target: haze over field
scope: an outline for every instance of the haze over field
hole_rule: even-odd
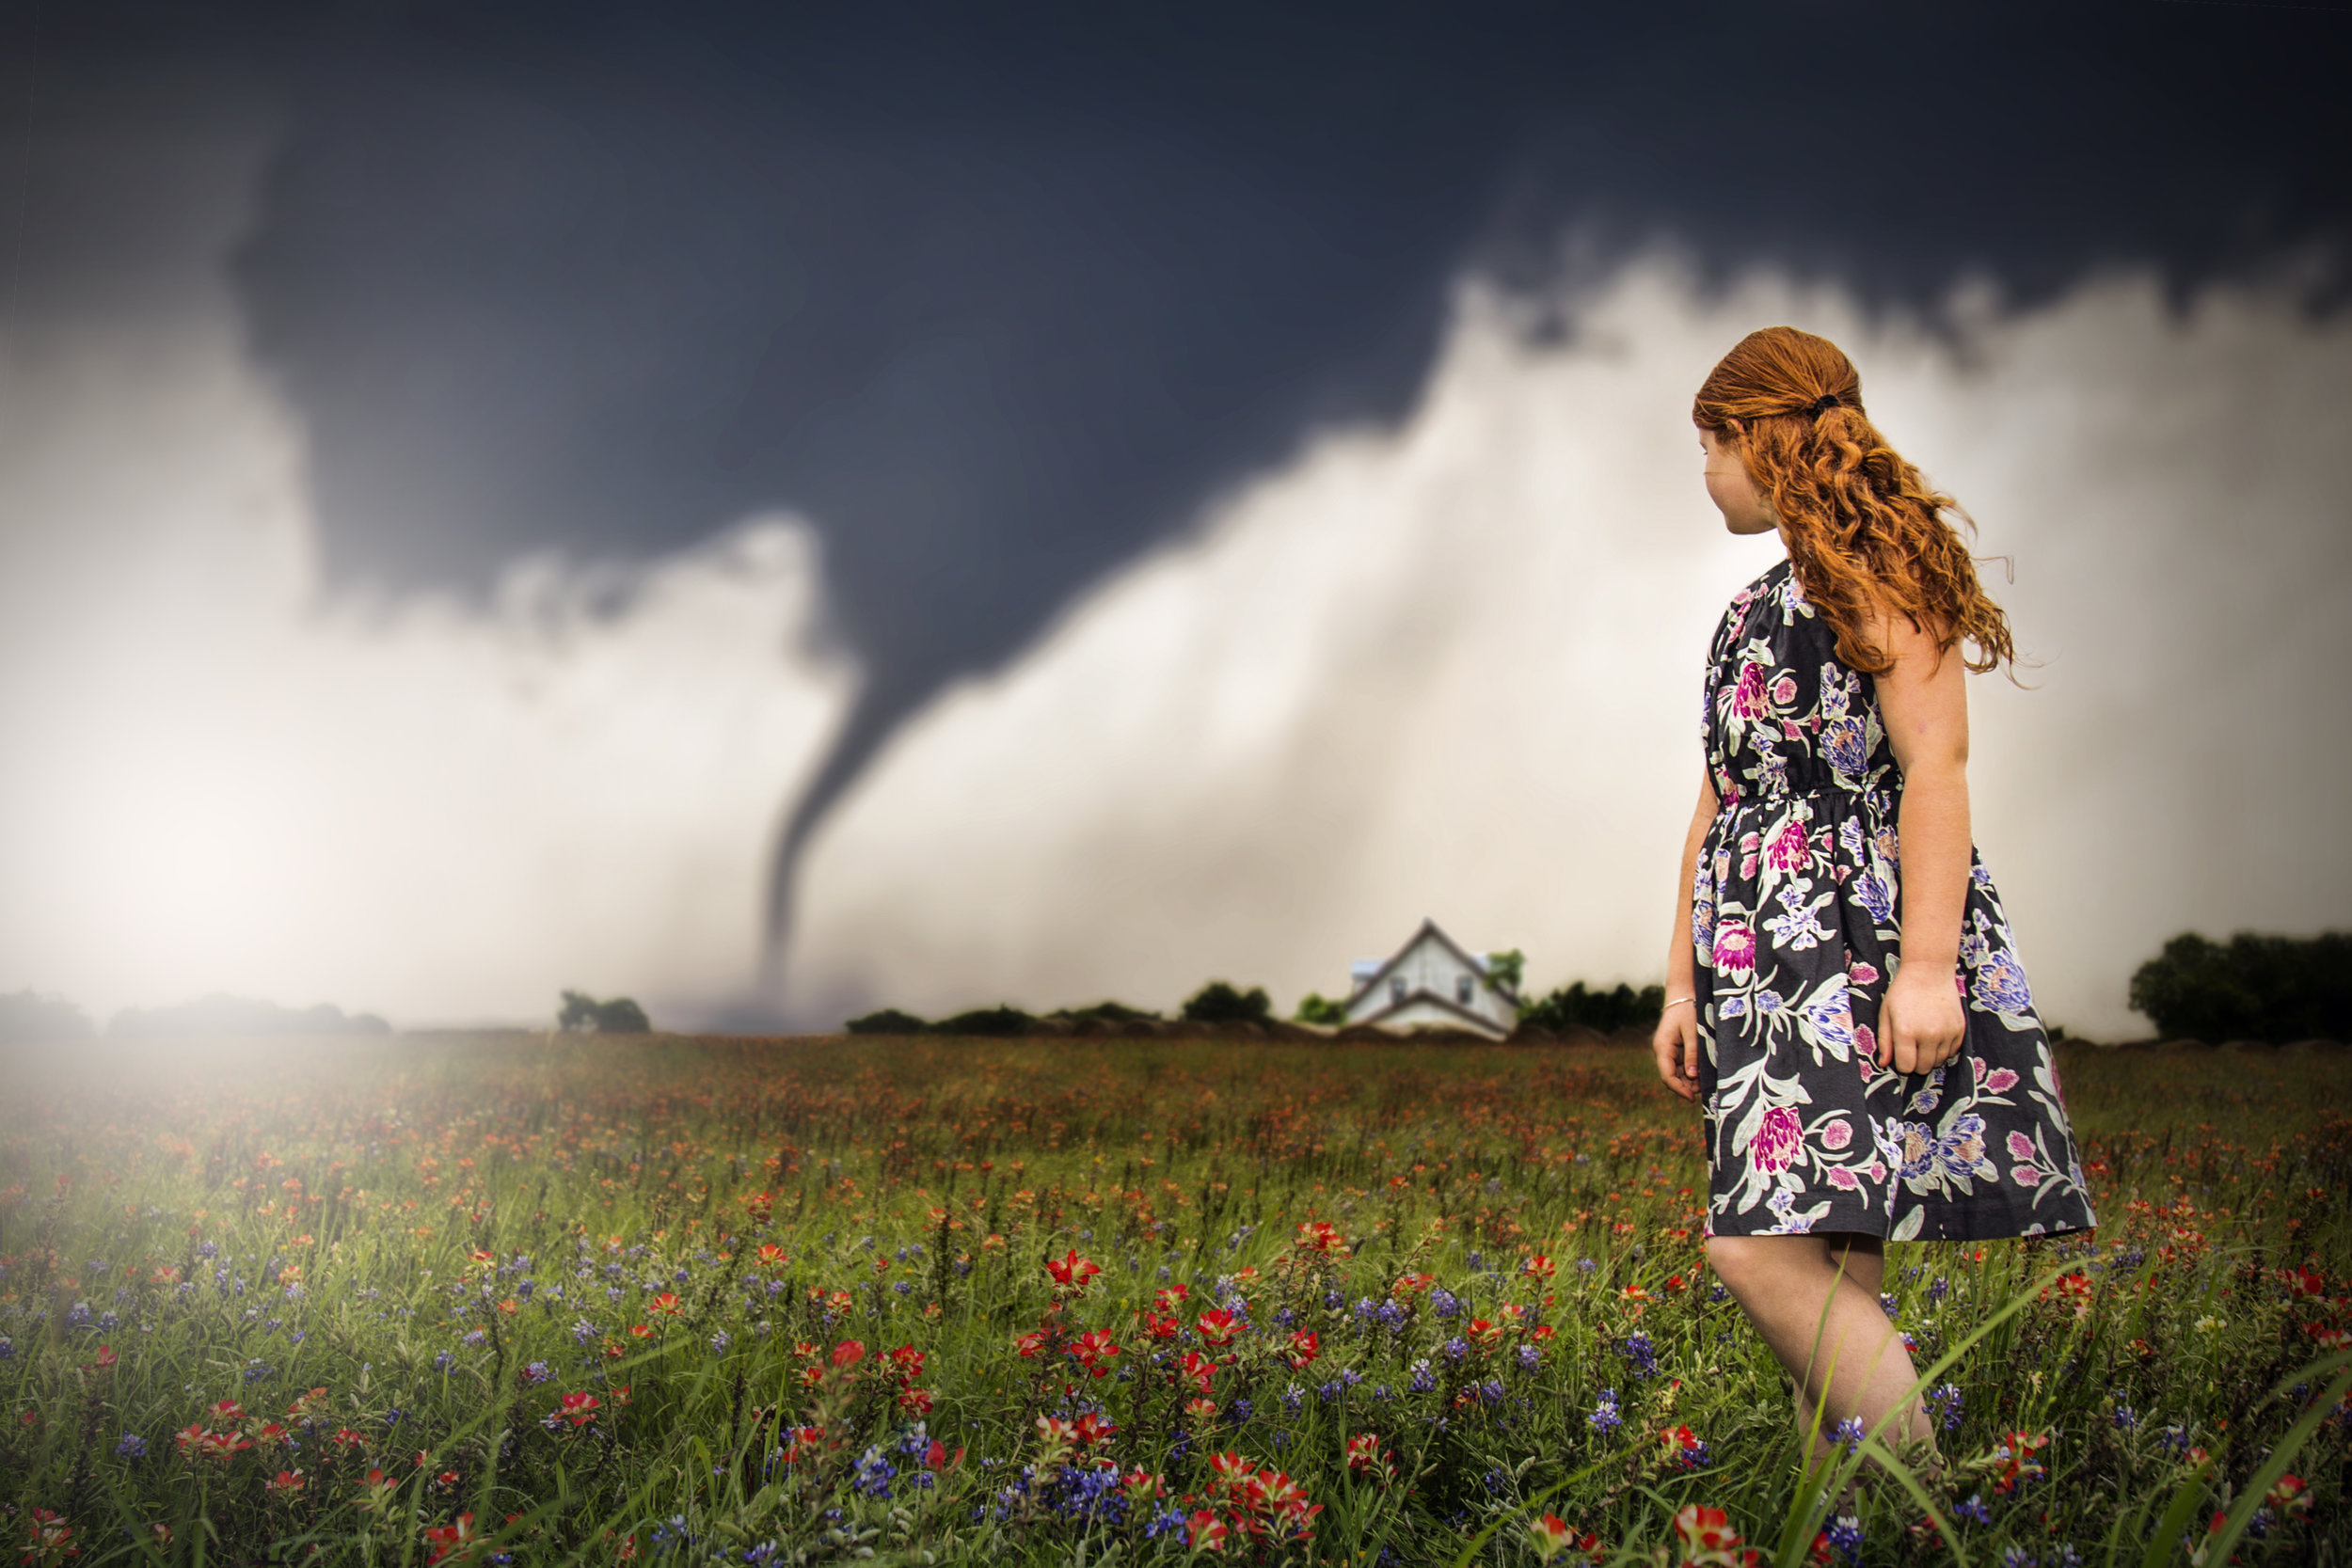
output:
[[[2139,1032],[2123,998],[2130,969],[2180,929],[2309,931],[2352,924],[2352,840],[2336,800],[2352,760],[2341,672],[2352,664],[2352,523],[2338,468],[2352,357],[2329,192],[2243,144],[2214,152],[2285,181],[2241,214],[2262,264],[2224,267],[2159,221],[2173,187],[2122,165],[2014,193],[2010,151],[1934,166],[1975,236],[1926,247],[1861,228],[1819,250],[1740,243],[1748,210],[1651,139],[1656,166],[1606,159],[1617,119],[1558,131],[1549,155],[1598,195],[1441,248],[1417,228],[1520,202],[1538,178],[1503,132],[1439,116],[1358,163],[1326,131],[1359,111],[1253,77],[1098,121],[1116,71],[1045,108],[945,92],[927,59],[874,89],[922,116],[883,129],[818,93],[771,125],[768,90],[632,99],[596,72],[610,48],[666,91],[710,81],[596,32],[550,63],[423,27],[265,93],[186,61],[32,79],[0,350],[0,988],[63,992],[101,1015],[223,990],[422,1022],[546,1019],[562,987],[637,996],[662,1023],[831,1025],[870,1006],[1174,1003],[1210,976],[1328,995],[1429,914],[1472,948],[1523,948],[1532,984],[1656,979],[1697,761],[1695,687],[1713,618],[1778,546],[1725,537],[1702,491],[1688,400],[1710,363],[1746,330],[1789,321],[1848,348],[1880,426],[1977,518],[1989,581],[2035,664],[1973,682],[1975,823],[2050,1021],[2101,1036]],[[1375,28],[1348,68],[1376,79],[1411,53]],[[1687,208],[1622,222],[1652,185]]]

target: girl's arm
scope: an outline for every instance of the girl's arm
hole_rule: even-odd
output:
[[[1692,890],[1697,860],[1705,837],[1719,807],[1710,777],[1703,770],[1698,800],[1686,833],[1677,886],[1676,924],[1667,957],[1667,1004],[1653,1037],[1653,1051],[1662,1081],[1688,1101],[1698,1098],[1698,1032],[1693,996],[1695,962],[1692,935]]]
[[[1876,1060],[1906,1072],[1927,1072],[1957,1054],[1965,1036],[1965,1019],[1957,983],[1959,943],[1973,859],[1966,768],[1968,739],[1964,663],[1957,648],[1940,650],[1931,635],[1901,615],[1875,617],[1868,635],[1895,660],[1891,669],[1875,678],[1879,705],[1904,784],[1899,819],[1900,961],[1882,1006]]]

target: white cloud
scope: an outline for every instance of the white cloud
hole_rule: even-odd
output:
[[[2351,760],[2340,689],[2352,565],[2333,464],[2352,331],[2258,295],[2217,289],[2176,316],[2143,280],[2102,280],[2046,309],[2007,314],[1979,297],[1954,303],[1951,336],[1764,277],[1712,294],[1656,258],[1568,304],[1565,340],[1527,332],[1512,304],[1471,288],[1420,407],[1394,432],[1335,433],[1215,511],[1196,538],[1138,563],[1073,609],[1016,668],[947,692],[896,738],[811,845],[787,982],[793,1006],[813,1022],[873,1002],[940,1010],[1008,999],[1035,1006],[1112,996],[1165,1006],[1210,975],[1268,984],[1281,999],[1344,989],[1348,960],[1390,950],[1427,912],[1471,945],[1525,947],[1534,981],[1661,974],[1676,852],[1697,783],[1696,688],[1705,639],[1729,593],[1777,557],[1773,542],[1726,539],[1701,491],[1688,399],[1714,359],[1747,329],[1785,320],[1828,334],[1854,355],[1880,425],[1980,521],[1982,552],[2017,558],[2015,586],[1991,576],[2038,668],[2031,692],[1974,681],[1976,835],[2009,902],[2046,1013],[2081,1030],[2123,1031],[2129,969],[2175,929],[2308,929],[2352,915],[2346,833],[2328,807]]]

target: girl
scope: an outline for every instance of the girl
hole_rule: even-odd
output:
[[[1735,535],[1777,531],[1788,555],[1733,598],[1713,637],[1704,686],[1705,771],[1684,847],[1665,1008],[1653,1041],[1659,1071],[1675,1093],[1703,1103],[1709,1146],[1708,1260],[1798,1386],[1801,1427],[1858,1419],[1898,1445],[1932,1439],[1910,1359],[1879,1303],[1886,1238],[1965,1241],[2089,1228],[2094,1223],[2046,1041],[1994,885],[1972,850],[1965,773],[1967,733],[1963,673],[2014,659],[2005,615],[1985,596],[1942,496],[1883,441],[1864,412],[1854,366],[1828,341],[1785,326],[1751,333],[1711,371],[1693,402],[1708,494]]]

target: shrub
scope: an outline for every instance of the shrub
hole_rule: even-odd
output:
[[[1076,1022],[1087,1021],[1099,1021],[1116,1024],[1129,1024],[1148,1020],[1157,1020],[1162,1016],[1155,1010],[1137,1009],[1114,1001],[1107,1000],[1087,1007],[1073,1009],[1068,1008],[1058,1009],[1045,1016]]]
[[[2161,1036],[2209,1040],[2253,1039],[2276,1043],[2344,1033],[2352,1008],[2352,934],[2334,932],[2305,939],[2239,933],[2223,945],[2192,932],[2175,937],[2133,974],[2129,994],[2131,1006],[2151,1019]]]
[[[931,1033],[954,1036],[1010,1037],[1023,1034],[1033,1021],[1032,1015],[1008,1005],[1001,1005],[993,1008],[970,1010],[941,1021],[930,1028]]]
[[[1557,990],[1534,1002],[1521,1004],[1520,1022],[1557,1032],[1577,1025],[1610,1034],[1630,1026],[1654,1026],[1662,1010],[1665,993],[1661,986],[1648,986],[1637,991],[1624,982],[1606,991],[1589,989],[1581,981]]]
[[[93,1032],[91,1022],[77,1006],[61,998],[42,996],[28,990],[0,996],[0,1042],[58,1042],[89,1038]]]
[[[580,992],[565,990],[561,993],[563,1005],[558,1019],[559,1027],[567,1032],[608,1034],[643,1034],[650,1031],[650,1021],[642,1006],[626,996],[599,1002]]]
[[[923,1019],[892,1007],[887,1007],[846,1021],[845,1027],[850,1034],[894,1035],[914,1035],[927,1032],[931,1026]]]
[[[1263,987],[1254,987],[1243,993],[1224,980],[1212,980],[1184,1005],[1182,1012],[1185,1021],[1204,1022],[1267,1022],[1271,1017],[1270,998]]]

